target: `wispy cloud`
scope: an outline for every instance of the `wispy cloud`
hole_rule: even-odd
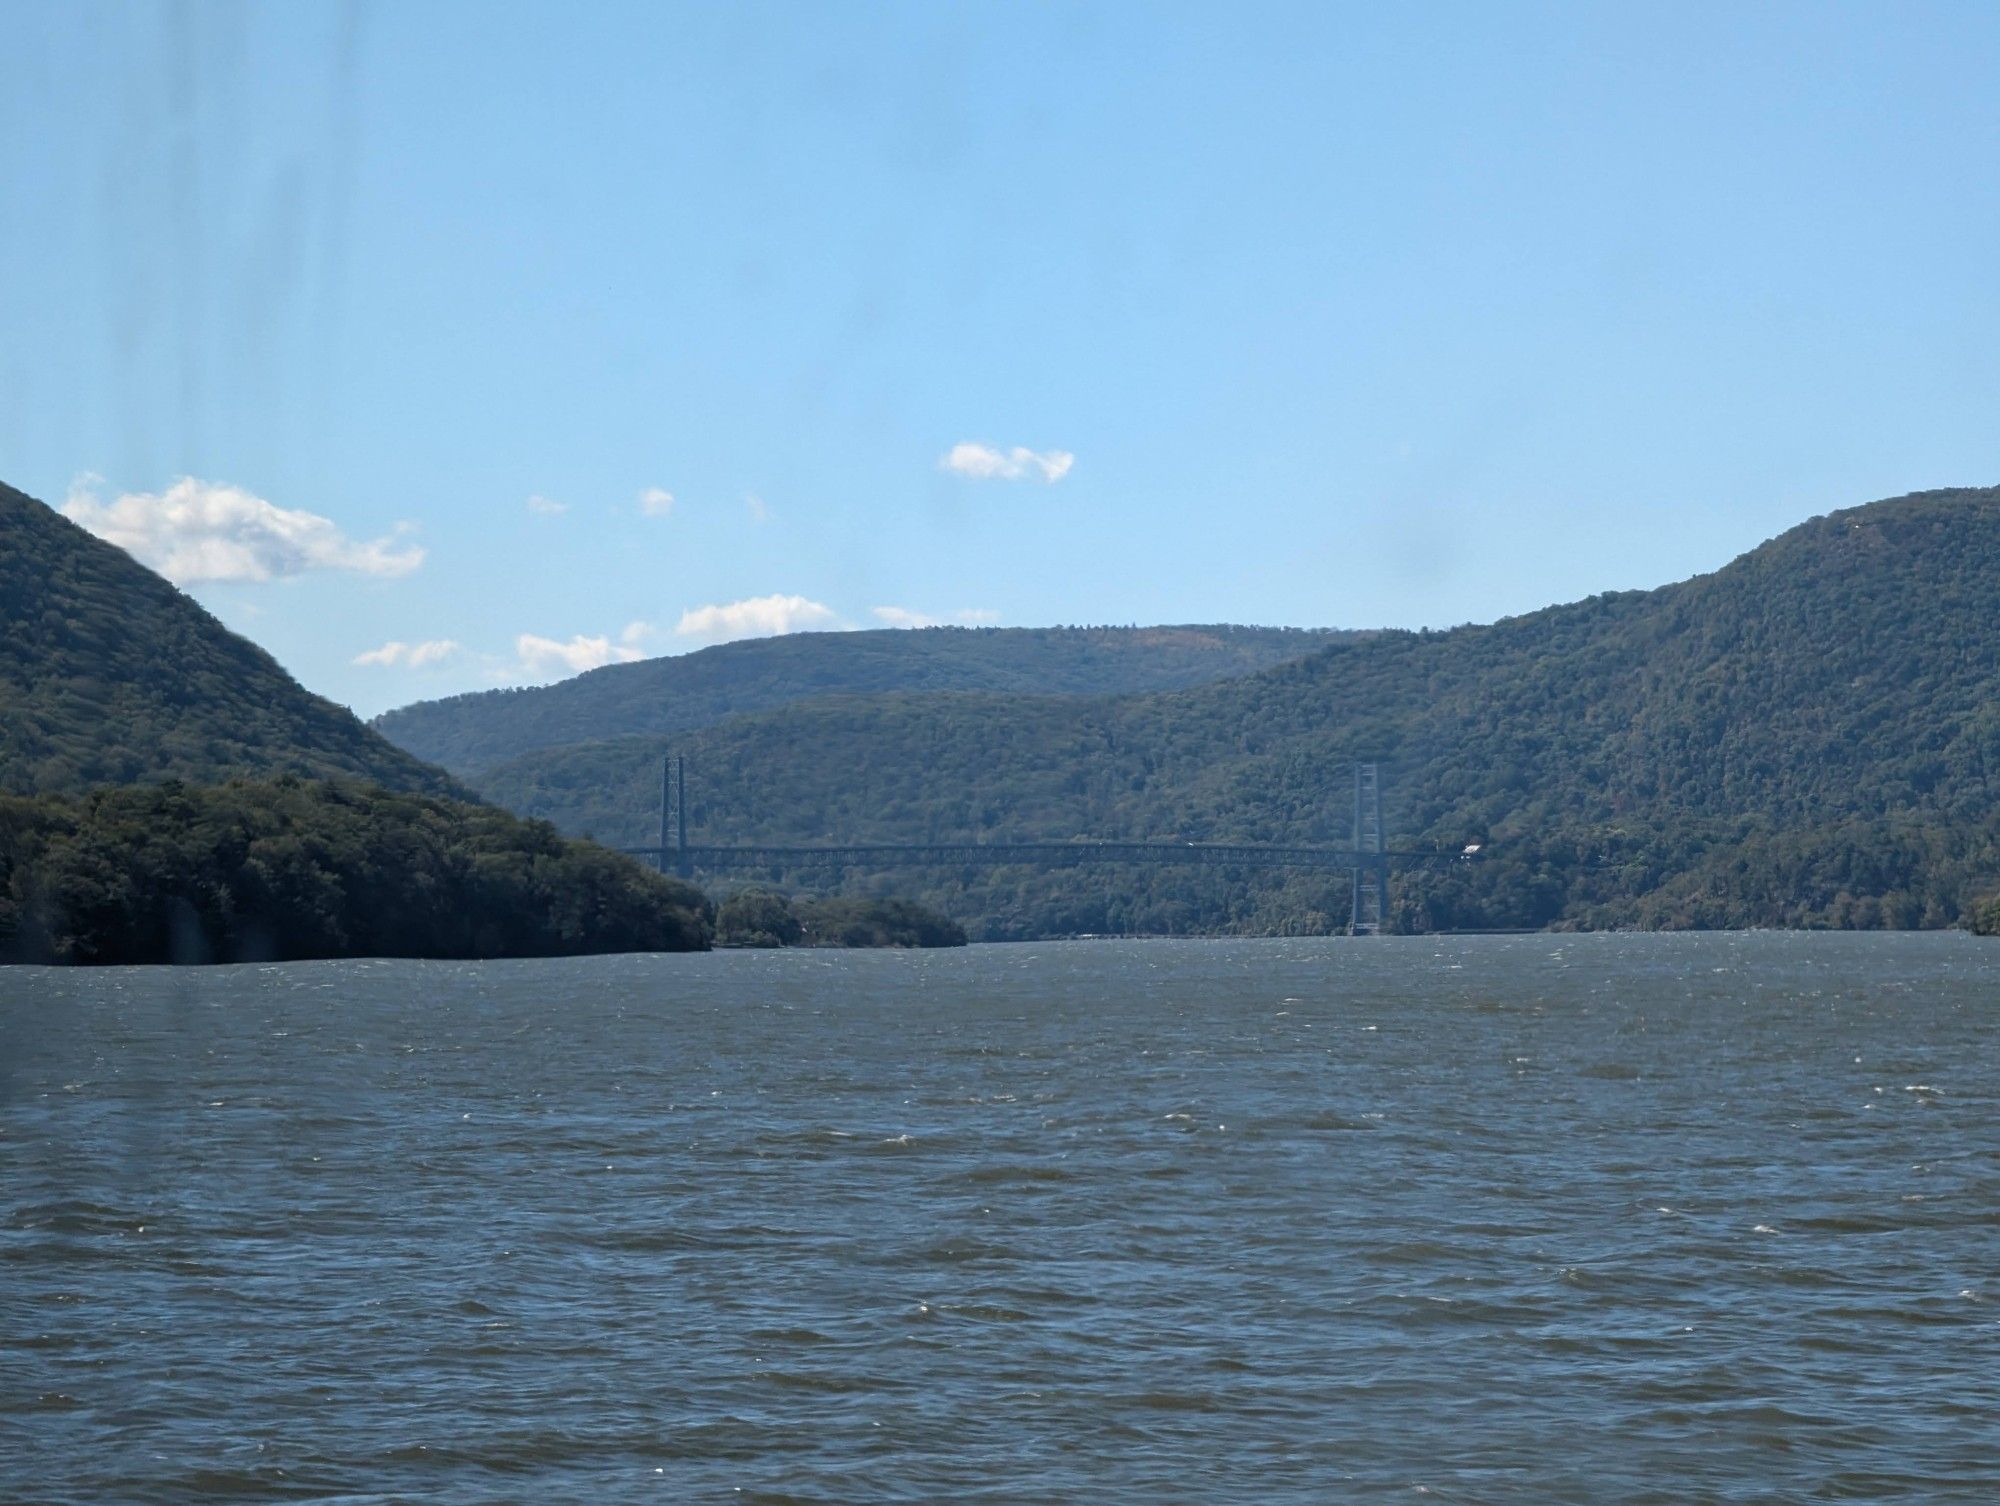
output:
[[[745,493],[744,504],[751,521],[758,524],[768,523],[770,517],[770,509],[762,497],[755,493]]]
[[[533,679],[580,673],[612,663],[634,662],[645,657],[640,644],[655,631],[652,624],[636,621],[629,624],[615,640],[610,635],[596,636],[577,634],[563,641],[528,633],[519,634],[516,640],[519,673]]]
[[[952,625],[969,626],[996,623],[1000,614],[989,609],[962,609],[943,615],[932,615],[897,606],[878,606],[871,608],[871,614],[885,626],[892,628],[922,628]]]
[[[670,515],[675,504],[675,497],[670,491],[656,487],[650,487],[641,492],[639,496],[639,504],[642,514],[649,517],[664,517]]]
[[[977,480],[1037,480],[1048,485],[1062,480],[1072,468],[1075,458],[1072,453],[1061,450],[1035,451],[1019,445],[1006,450],[978,442],[967,441],[956,444],[939,460],[940,468],[950,473]]]
[[[462,646],[455,640],[446,639],[409,643],[394,639],[375,649],[357,655],[352,662],[356,665],[369,666],[422,668],[442,661],[461,651]]]
[[[828,606],[797,595],[775,594],[726,604],[707,605],[684,612],[675,629],[677,635],[707,643],[720,643],[749,638],[779,636],[795,632],[834,629],[842,625],[838,614]]]
[[[106,503],[92,489],[99,478],[85,477],[74,486],[60,511],[90,532],[123,549],[176,584],[272,580],[318,570],[336,570],[383,577],[403,576],[420,567],[426,554],[420,546],[401,542],[408,525],[373,541],[352,540],[329,518],[301,509],[282,508],[241,488],[183,477],[161,493],[125,493]]]
[[[527,510],[531,513],[544,516],[556,516],[567,512],[569,508],[567,503],[539,494],[529,495],[526,501]]]

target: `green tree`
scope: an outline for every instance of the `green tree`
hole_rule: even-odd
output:
[[[803,934],[799,919],[785,895],[769,889],[746,889],[725,897],[717,906],[716,937],[719,944],[765,948],[786,947],[798,944]]]

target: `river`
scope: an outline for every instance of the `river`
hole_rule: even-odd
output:
[[[736,953],[500,964],[330,963],[224,969],[0,972],[0,1499],[27,1503],[325,1501],[1669,1503],[2000,1500],[2000,944],[1957,935],[1749,935],[1056,943],[928,953]]]

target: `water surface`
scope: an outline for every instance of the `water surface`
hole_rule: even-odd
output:
[[[1958,936],[1746,935],[1058,944],[923,954],[728,954],[509,964],[331,963],[230,970],[0,971],[0,1499],[54,1503],[242,1500],[892,1502],[1993,1502],[2000,1487],[2000,945]]]

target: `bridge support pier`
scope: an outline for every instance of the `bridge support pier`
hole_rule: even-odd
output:
[[[659,872],[668,873],[671,860],[673,873],[684,879],[692,878],[692,868],[688,847],[685,760],[682,755],[670,754],[663,757],[658,856]]]
[[[1386,906],[1387,861],[1380,804],[1378,766],[1369,762],[1355,764],[1354,813],[1352,836],[1356,862],[1352,870],[1352,907],[1349,935],[1380,935]]]

